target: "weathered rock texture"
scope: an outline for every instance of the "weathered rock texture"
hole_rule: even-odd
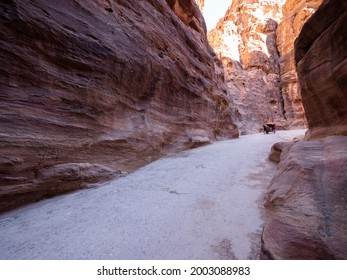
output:
[[[295,56],[297,63],[299,81],[302,89],[302,98],[306,113],[310,131],[305,136],[312,141],[302,141],[292,145],[289,150],[278,144],[277,149],[281,154],[278,174],[273,180],[269,188],[266,197],[267,222],[263,232],[263,258],[278,259],[347,259],[347,135],[347,110],[347,65],[346,61],[347,51],[347,2],[340,0],[325,0],[317,11],[304,25],[295,45]]]
[[[276,163],[280,163],[281,159],[286,152],[284,152],[289,150],[293,143],[289,142],[279,142],[275,144],[272,147],[268,157],[269,160],[274,162]]]
[[[0,9],[0,210],[5,210],[23,203],[82,187],[84,182],[92,183],[112,178],[122,171],[131,171],[167,153],[211,142],[215,139],[238,137],[238,132],[232,120],[230,105],[214,70],[214,62],[207,47],[206,30],[203,18],[195,2],[184,0],[113,1],[101,0],[48,1],[44,0],[22,1],[1,1]]]
[[[302,92],[303,101],[309,126],[308,138],[313,138],[322,137],[328,135],[347,135],[347,31],[347,5],[346,1],[338,0],[332,1],[325,1],[313,17],[305,24],[301,33],[296,42],[296,55],[297,69]]]
[[[302,104],[302,100],[296,72],[294,49],[294,42],[301,30],[303,25],[314,12],[322,2],[322,0],[287,0],[285,4],[282,8],[283,19],[280,23],[276,32],[277,36],[277,45],[280,56],[281,82],[281,87],[284,104],[284,109],[286,118],[290,126],[304,126],[306,123],[305,112]]]
[[[234,0],[224,16],[217,25],[208,35],[209,42],[222,62],[225,76],[225,80],[228,84],[228,89],[235,100],[238,116],[238,123],[241,133],[245,133],[258,132],[262,124],[267,121],[275,121],[278,123],[284,123],[283,102],[280,85],[280,81],[279,56],[276,45],[276,31],[278,23],[281,18],[281,12],[277,1],[253,0],[246,1]]]
[[[267,221],[263,231],[263,245],[262,250],[264,259],[347,259],[347,167],[347,136],[332,136],[323,140],[309,141],[302,141],[294,144],[287,154],[280,157],[283,159],[279,165],[279,172],[270,185],[265,201],[265,205],[267,213]]]

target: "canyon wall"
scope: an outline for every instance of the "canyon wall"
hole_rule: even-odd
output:
[[[281,10],[276,0],[268,1],[258,0],[249,1],[233,0],[224,17],[220,20],[215,29],[208,33],[208,39],[211,45],[222,62],[226,81],[228,85],[228,89],[231,93],[234,99],[237,110],[238,125],[242,134],[258,132],[264,122],[269,121],[275,121],[280,124],[285,122],[283,111],[283,102],[281,93],[280,82],[279,56],[276,45],[276,31],[278,23],[281,18]]]
[[[281,88],[283,99],[285,115],[289,126],[302,126],[307,123],[303,106],[295,65],[294,46],[294,42],[301,30],[303,25],[319,6],[322,2],[322,0],[287,0],[282,8],[283,18],[280,23],[276,32],[278,50],[280,55],[280,64]]]
[[[309,128],[305,141],[301,141],[295,144],[288,143],[286,148],[277,144],[277,148],[282,149],[281,160],[276,177],[273,179],[265,197],[265,203],[267,218],[262,237],[262,259],[347,259],[347,156],[347,63],[346,59],[347,55],[347,3],[343,0],[326,0],[304,25],[295,45],[295,57],[297,65],[298,77],[302,91],[302,100],[306,112]]]
[[[337,1],[325,1],[315,16],[306,23],[301,33],[296,42],[296,60],[299,79],[302,90],[303,101],[309,126],[308,138],[320,138],[329,135],[347,135],[347,43],[347,14],[346,9],[347,5],[346,1]]]
[[[230,99],[223,85],[222,77],[216,75],[211,51],[208,47],[204,20],[195,1],[187,0],[110,1],[106,0],[64,1],[60,2],[43,0],[23,1],[10,0],[1,2],[0,9],[0,211],[42,198],[78,188],[90,186],[94,183],[120,176],[168,153],[209,143],[215,140],[238,137],[238,131],[233,121]]]
[[[222,62],[222,70],[225,76],[225,80],[228,84],[228,89],[234,98],[238,117],[237,122],[242,134],[257,132],[262,123],[269,120],[274,121],[282,128],[297,127],[305,127],[307,123],[297,80],[294,57],[294,42],[300,32],[303,25],[318,7],[323,0],[289,0],[285,1],[277,0],[254,0],[246,1],[234,0],[225,15],[208,35],[209,42]]]

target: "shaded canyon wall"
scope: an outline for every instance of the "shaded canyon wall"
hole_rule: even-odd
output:
[[[217,139],[225,139],[239,136],[233,120],[232,109],[221,77],[215,74],[214,61],[208,48],[205,23],[195,1],[185,0],[111,1],[107,0],[67,1],[60,2],[43,0],[25,1],[1,1],[0,9],[0,211],[45,197],[116,177],[133,170],[168,153],[209,143]]]
[[[302,126],[307,124],[305,113],[302,102],[301,94],[296,71],[294,51],[294,42],[301,30],[303,25],[311,16],[316,10],[322,2],[322,0],[287,0],[282,8],[283,18],[280,23],[276,32],[277,41],[277,45],[280,56],[279,65],[280,63],[280,71],[281,89],[283,98],[284,112],[289,126]]]
[[[347,259],[347,122],[347,33],[347,2],[342,0],[326,0],[304,25],[295,45],[295,56],[299,81],[302,89],[302,100],[306,112],[309,128],[305,141],[301,141],[295,144],[289,143],[284,145],[282,152],[277,176],[272,181],[265,199],[267,218],[262,237],[263,244],[262,249],[264,259]]]
[[[347,32],[347,22],[346,1],[337,1],[327,1],[323,3],[321,8],[314,17],[306,23],[301,33],[296,42],[296,53],[295,57],[297,65],[297,69],[302,90],[303,101],[309,126],[308,138],[319,138],[331,135],[347,135]]]

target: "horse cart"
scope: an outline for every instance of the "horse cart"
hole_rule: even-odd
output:
[[[273,122],[268,122],[264,124],[263,127],[264,134],[267,134],[271,132],[276,133],[276,124]]]

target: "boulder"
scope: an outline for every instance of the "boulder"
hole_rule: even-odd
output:
[[[286,153],[289,150],[293,143],[289,142],[277,142],[279,143],[275,143],[272,147],[268,157],[269,160],[275,162],[275,163],[279,163]]]

